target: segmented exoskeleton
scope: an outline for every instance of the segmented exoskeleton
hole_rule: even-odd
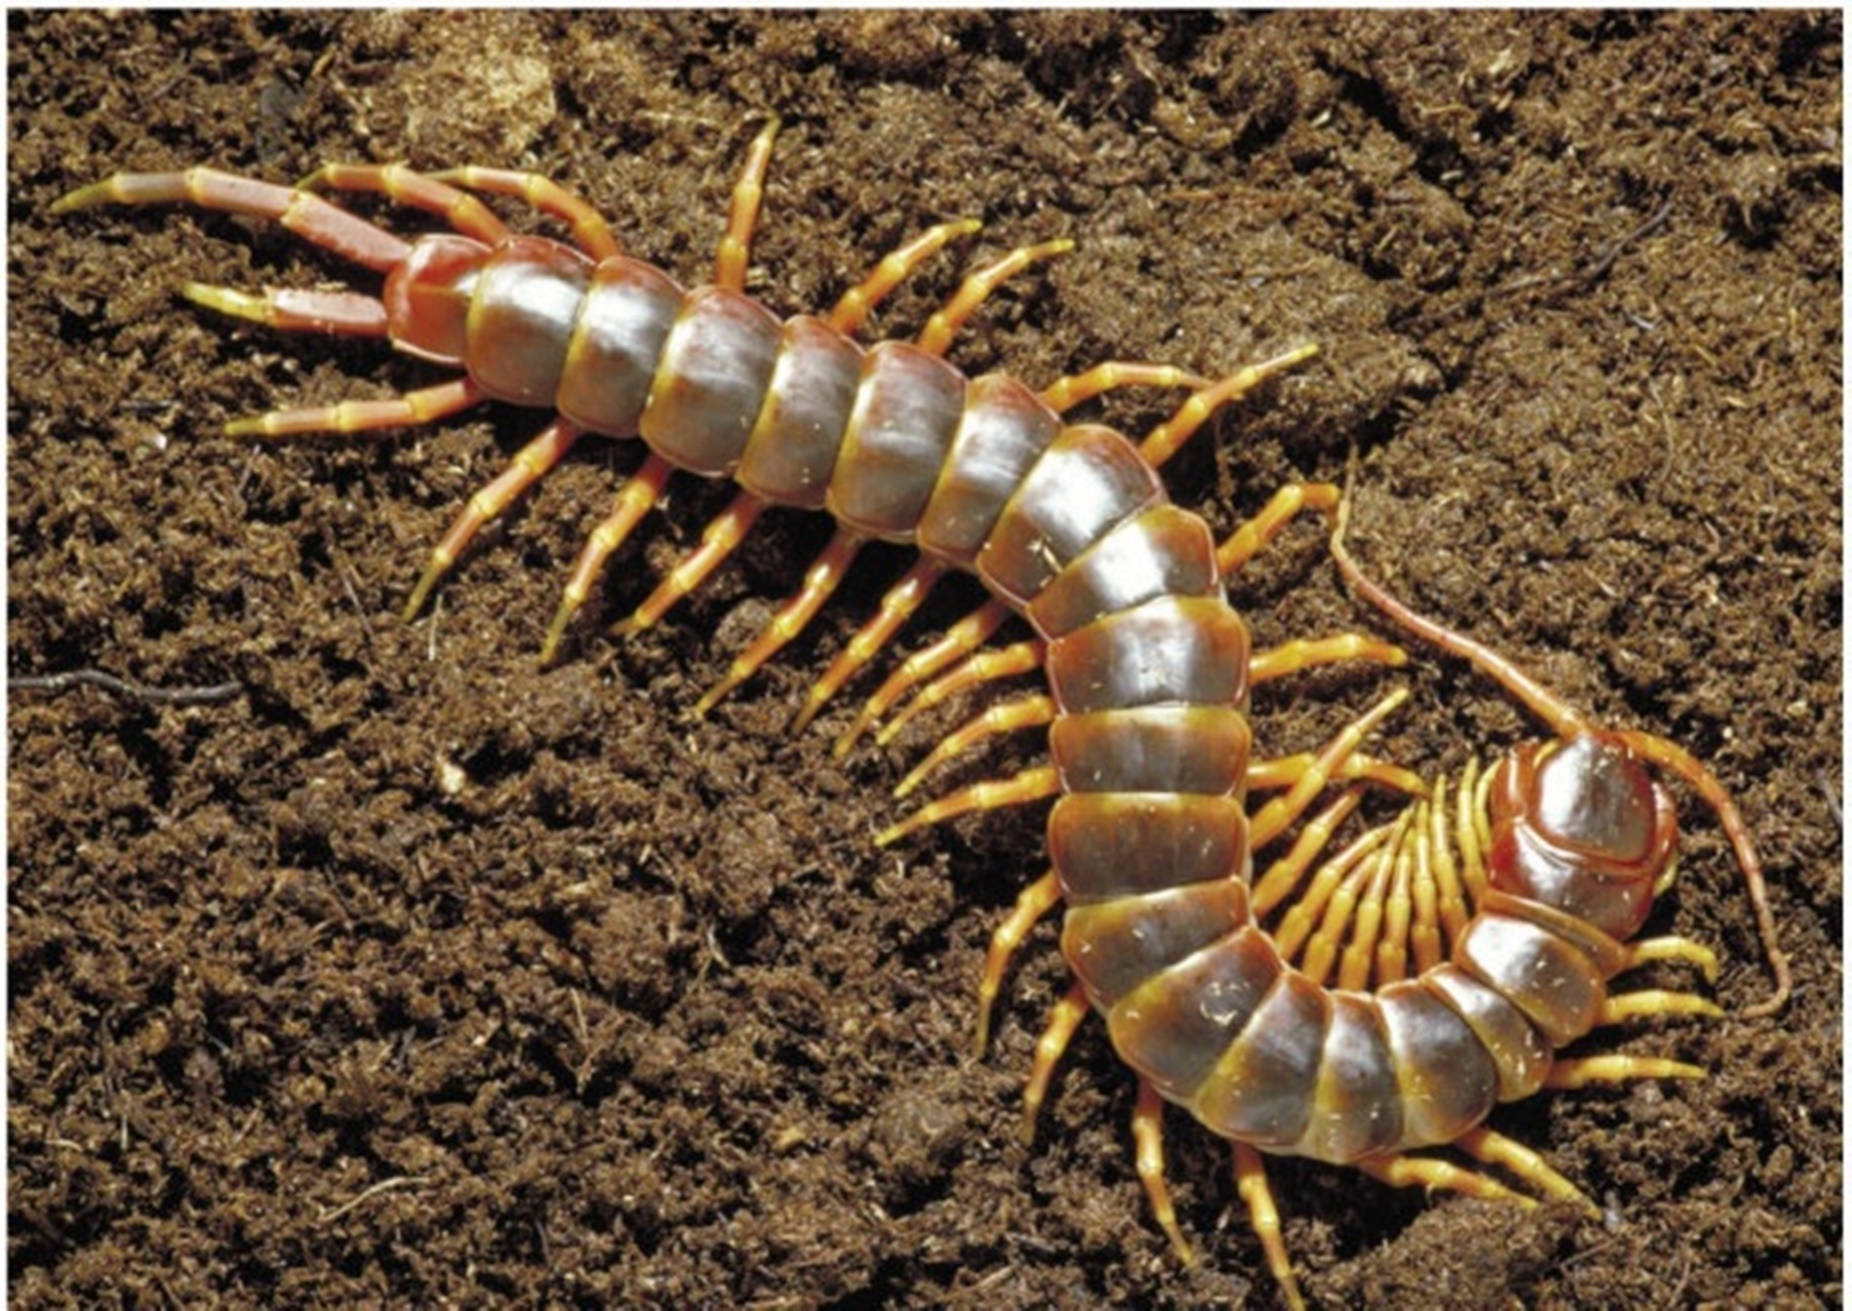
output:
[[[845,745],[912,687],[977,647],[1013,612],[1035,627],[1034,641],[982,656],[919,695],[920,705],[1027,661],[1044,666],[1050,693],[1009,705],[947,742],[935,759],[986,731],[1048,725],[1054,764],[961,792],[883,835],[883,842],[948,813],[1058,794],[1048,825],[1053,871],[1026,894],[1014,930],[1059,899],[1069,904],[1062,946],[1081,983],[1057,1011],[1030,1086],[1033,1105],[1071,1028],[1089,1006],[1105,1015],[1115,1047],[1139,1073],[1140,1172],[1171,1238],[1187,1252],[1164,1191],[1157,1139],[1160,1098],[1177,1102],[1235,1145],[1239,1183],[1289,1300],[1299,1301],[1255,1147],[1359,1163],[1389,1181],[1467,1187],[1480,1177],[1403,1153],[1439,1141],[1510,1163],[1509,1145],[1477,1127],[1496,1096],[1519,1096],[1543,1082],[1551,1048],[1599,1018],[1599,999],[1530,991],[1500,971],[1570,949],[1595,965],[1597,994],[1633,925],[1596,924],[1501,888],[1475,896],[1476,915],[1453,938],[1453,960],[1371,993],[1324,989],[1257,923],[1252,854],[1289,830],[1333,778],[1371,779],[1421,792],[1411,775],[1357,754],[1366,734],[1406,696],[1392,691],[1314,756],[1252,760],[1246,702],[1255,682],[1348,657],[1400,663],[1398,647],[1353,633],[1251,654],[1245,625],[1224,599],[1223,583],[1300,508],[1332,509],[1334,488],[1289,488],[1220,547],[1202,520],[1170,503],[1154,470],[1218,407],[1312,352],[1304,347],[1211,384],[1165,365],[1107,363],[1036,392],[1001,374],[969,380],[940,357],[960,324],[1005,276],[1070,247],[1064,240],[1018,249],[970,278],[915,342],[860,347],[850,338],[875,303],[927,257],[976,224],[941,224],[888,258],[825,318],[778,319],[741,291],[774,129],[767,127],[748,154],[711,284],[686,291],[653,265],[627,257],[588,203],[539,176],[470,167],[431,177],[397,167],[329,165],[313,181],[378,193],[440,215],[460,231],[405,241],[311,193],[207,170],[115,177],[69,194],[54,207],[181,201],[270,219],[385,276],[383,295],[185,288],[191,300],[278,328],[385,337],[410,354],[465,370],[461,379],[394,399],[274,413],[229,424],[231,435],[361,430],[427,421],[491,398],[559,414],[467,508],[435,549],[406,609],[414,614],[475,533],[588,433],[643,440],[650,451],[583,552],[546,642],[549,656],[602,568],[677,470],[737,480],[743,491],[627,623],[648,625],[701,582],[771,504],[827,510],[839,526],[799,592],[699,705],[709,707],[803,628],[871,538],[916,544],[923,556],[816,686],[798,717],[806,721],[896,631],[943,572],[974,572],[994,598],[885,683],[841,741]],[[1194,387],[1190,400],[1139,445],[1101,425],[1064,423],[1064,410],[1126,383]],[[571,225],[580,248],[510,232],[482,202],[451,185],[518,196]],[[986,981],[986,1008],[1011,940],[1002,932]],[[1302,838],[1282,867],[1308,869],[1318,846]],[[1249,791],[1284,790],[1250,817]],[[1653,859],[1669,848],[1671,829],[1654,827]]]

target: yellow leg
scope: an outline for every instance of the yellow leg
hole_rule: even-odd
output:
[[[268,288],[259,296],[226,287],[189,281],[181,284],[180,293],[185,299],[221,314],[260,323],[275,330],[377,338],[390,336],[386,307],[378,298],[359,293],[304,290],[288,288]]]
[[[1000,259],[970,275],[946,305],[932,316],[918,339],[919,348],[933,355],[943,355],[957,332],[981,303],[1004,281],[1034,262],[1055,257],[1073,251],[1074,243],[1069,239],[1063,238],[1015,249]]]
[[[705,527],[701,544],[674,567],[657,588],[628,619],[616,626],[614,630],[627,636],[652,625],[677,602],[695,590],[729,554],[737,548],[767,504],[748,492],[740,492],[730,506]]]
[[[806,572],[802,587],[777,613],[764,631],[731,665],[726,675],[703,695],[693,711],[697,716],[703,715],[801,632],[840,583],[865,539],[840,527]]]
[[[1333,483],[1288,484],[1277,490],[1263,509],[1222,543],[1217,552],[1218,567],[1226,577],[1235,574],[1262,549],[1301,511],[1314,510],[1332,519],[1341,500],[1341,490]]]
[[[534,172],[464,165],[427,174],[432,180],[475,191],[518,197],[534,208],[568,224],[578,245],[595,259],[600,261],[622,254],[621,247],[604,218],[591,204],[575,193],[549,178]]]
[[[1141,452],[1154,467],[1161,467],[1218,408],[1241,398],[1265,380],[1317,354],[1317,347],[1308,345],[1239,371],[1192,395],[1171,418],[1150,433],[1141,444]]]
[[[1079,1025],[1090,1009],[1083,987],[1077,981],[1052,1009],[1046,1027],[1038,1042],[1024,1093],[1023,1141],[1033,1143],[1036,1123],[1055,1069]]]
[[[1065,377],[1041,391],[1040,398],[1053,409],[1063,413],[1084,401],[1121,387],[1138,385],[1168,388],[1179,387],[1200,390],[1211,385],[1211,381],[1174,366],[1134,362],[1108,361],[1095,366],[1080,374]]]
[[[1668,1059],[1614,1054],[1571,1059],[1559,1059],[1552,1066],[1543,1086],[1551,1089],[1576,1090],[1599,1084],[1608,1084],[1635,1080],[1669,1078],[1704,1079],[1708,1073],[1701,1067]]]
[[[1010,617],[1010,610],[1000,601],[992,598],[949,629],[937,642],[907,658],[866,702],[851,727],[835,744],[834,753],[838,759],[846,756],[856,740],[898,700],[914,687],[951,663],[975,650]]]
[[[913,719],[959,693],[982,684],[1039,670],[1045,655],[1045,644],[1039,639],[1029,639],[997,650],[979,652],[971,656],[955,669],[922,689],[909,705],[880,731],[876,741],[883,746],[890,743]]]
[[[963,814],[1028,803],[1057,795],[1060,789],[1058,771],[1051,765],[1028,768],[1007,779],[987,780],[967,786],[921,808],[907,819],[882,831],[875,839],[877,847],[885,847],[918,830]]]
[[[1358,992],[1370,986],[1370,972],[1383,926],[1385,903],[1394,872],[1404,845],[1405,834],[1384,848],[1373,863],[1352,917],[1350,939],[1338,961],[1338,988]]]
[[[1251,899],[1252,911],[1256,918],[1263,917],[1295,889],[1316,856],[1324,850],[1334,832],[1361,802],[1364,790],[1360,787],[1351,787],[1329,806],[1304,825],[1287,854],[1277,859],[1255,883]]]
[[[275,411],[226,423],[224,433],[231,437],[256,436],[272,437],[317,432],[345,433],[426,423],[475,406],[487,396],[471,379],[461,378],[389,399],[346,401],[330,406]]]
[[[936,748],[894,788],[894,797],[899,798],[908,795],[933,769],[989,737],[1047,725],[1057,716],[1054,700],[1045,694],[1034,694],[1016,700],[994,704],[941,741]]]
[[[1062,896],[1058,875],[1051,870],[1022,890],[1010,914],[995,929],[986,957],[984,972],[978,987],[978,1008],[974,1044],[974,1056],[981,1058],[987,1046],[992,1012],[1010,959],[1037,922],[1060,902]]]
[[[1414,809],[1410,833],[1396,848],[1393,873],[1383,911],[1382,931],[1376,949],[1374,978],[1377,988],[1406,979],[1413,903],[1412,889],[1414,858],[1412,848],[1420,843],[1422,808],[1418,805]]]
[[[1722,1017],[1722,1009],[1707,999],[1694,994],[1655,990],[1642,990],[1607,998],[1598,1009],[1593,1023],[1598,1027],[1620,1023],[1630,1019],[1648,1016],[1689,1016]]]
[[[1322,639],[1290,641],[1279,646],[1253,654],[1249,663],[1249,682],[1256,686],[1297,672],[1355,659],[1396,667],[1406,664],[1408,657],[1402,648],[1361,634],[1345,633]]]
[[[1333,774],[1383,719],[1408,699],[1407,688],[1396,688],[1386,695],[1367,711],[1341,730],[1319,754],[1315,762],[1287,793],[1270,801],[1253,818],[1250,824],[1250,843],[1255,850],[1263,847],[1297,819],[1329,782]]]
[[[976,232],[983,226],[974,218],[938,224],[884,257],[863,281],[844,294],[826,319],[829,326],[851,336],[860,329],[879,302],[921,265],[953,240]]]
[[[1283,1297],[1291,1311],[1303,1311],[1304,1303],[1282,1238],[1279,1215],[1266,1177],[1264,1163],[1259,1152],[1248,1144],[1237,1142],[1233,1146],[1237,1193],[1248,1208],[1250,1222],[1262,1246],[1270,1271],[1280,1286]]]
[[[1402,836],[1407,817],[1406,812],[1397,821],[1386,842],[1370,852],[1339,883],[1324,908],[1323,918],[1306,943],[1301,969],[1314,982],[1323,986],[1337,960],[1339,948],[1367,891],[1391,866]],[[1287,921],[1282,919],[1281,930],[1288,928]],[[1282,951],[1287,950],[1282,939]]]
[[[493,246],[511,235],[505,224],[477,198],[402,165],[361,165],[332,163],[324,165],[297,184],[297,190],[307,191],[324,184],[335,189],[381,193],[393,201],[437,215],[461,233]]]
[[[1470,756],[1460,779],[1454,832],[1462,854],[1462,876],[1468,896],[1475,907],[1482,901],[1489,886],[1489,878],[1481,855],[1490,845],[1489,830],[1483,827],[1482,812],[1494,771],[1480,772],[1478,761]]]
[[[844,683],[869,662],[918,608],[932,588],[948,569],[946,565],[929,557],[921,557],[908,572],[885,593],[874,616],[855,635],[808,692],[805,703],[793,721],[792,732],[802,731]]]
[[[714,284],[722,289],[737,292],[743,291],[749,258],[750,246],[763,198],[763,186],[774,141],[780,126],[780,120],[775,116],[767,122],[753,142],[732,193],[727,227],[720,243],[715,263]]]
[[[1576,1205],[1586,1213],[1598,1217],[1599,1211],[1588,1198],[1567,1179],[1548,1165],[1540,1155],[1517,1141],[1482,1127],[1462,1135],[1453,1145],[1485,1164],[1501,1166],[1535,1187],[1547,1197]]]
[[[1432,851],[1436,809],[1424,801],[1417,804],[1412,845],[1414,854],[1414,867],[1411,887],[1413,914],[1408,936],[1416,973],[1420,974],[1441,963],[1444,957],[1440,926],[1440,894]]]
[[[1274,931],[1274,937],[1282,956],[1290,960],[1319,924],[1321,914],[1330,902],[1350,880],[1354,868],[1377,852],[1392,835],[1393,826],[1386,824],[1368,830],[1319,867],[1301,898],[1286,909]],[[1348,917],[1346,912],[1339,923]]]
[[[1447,781],[1444,775],[1436,779],[1432,803],[1428,816],[1428,837],[1421,850],[1430,857],[1437,895],[1437,910],[1450,949],[1460,940],[1470,919],[1463,898],[1459,871],[1454,862],[1448,830]]]
[[[1333,780],[1368,782],[1416,797],[1425,796],[1428,784],[1412,771],[1358,752],[1347,758],[1332,771]],[[1246,780],[1250,792],[1281,790],[1291,787],[1316,765],[1316,755],[1306,752],[1288,756],[1256,759],[1250,763]]]
[[[1537,1206],[1535,1200],[1509,1189],[1488,1176],[1463,1169],[1441,1159],[1394,1154],[1370,1158],[1356,1163],[1357,1168],[1387,1184],[1397,1187],[1419,1186],[1429,1190],[1445,1189],[1483,1200],[1512,1202],[1531,1210]]]
[[[1196,1255],[1178,1225],[1173,1202],[1165,1176],[1162,1137],[1163,1099],[1149,1079],[1140,1078],[1138,1094],[1132,1118],[1132,1130],[1135,1147],[1135,1169],[1148,1197],[1154,1217],[1169,1239],[1180,1261],[1187,1266],[1195,1265]]]
[[[1621,970],[1630,970],[1649,963],[1665,961],[1683,961],[1697,966],[1708,982],[1715,983],[1719,972],[1717,959],[1713,951],[1700,943],[1678,936],[1666,936],[1634,942],[1626,947],[1626,958]]]
[[[438,581],[446,574],[479,530],[502,514],[513,500],[559,463],[584,432],[564,419],[556,420],[520,450],[505,470],[474,494],[443,537],[432,550],[426,567],[405,606],[401,617],[408,622],[415,616]]]
[[[620,546],[641,519],[660,498],[674,467],[662,458],[652,453],[618,492],[611,511],[596,527],[581,550],[543,643],[538,662],[544,666],[551,662],[574,615],[589,597],[606,560]]]

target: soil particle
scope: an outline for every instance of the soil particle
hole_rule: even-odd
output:
[[[1177,498],[1226,531],[1287,481],[1357,476],[1355,550],[1396,592],[1500,648],[1599,719],[1664,733],[1701,755],[1738,797],[1762,853],[1798,989],[1779,1018],[1741,1018],[1769,987],[1748,907],[1713,817],[1687,798],[1679,885],[1647,927],[1714,946],[1725,1019],[1638,1024],[1585,1045],[1701,1062],[1710,1079],[1534,1096],[1493,1117],[1597,1200],[1601,1221],[1384,1188],[1352,1171],[1287,1160],[1269,1166],[1290,1252],[1317,1306],[1830,1306],[1841,1302],[1841,20],[1835,13],[637,14],[14,13],[9,24],[8,666],[15,677],[93,668],[150,685],[242,684],[233,702],[164,706],[91,686],[9,694],[9,1302],[14,1305],[1270,1306],[1277,1299],[1217,1142],[1173,1113],[1166,1147],[1180,1219],[1204,1260],[1182,1268],[1148,1215],[1129,1152],[1133,1081],[1089,1024],[1057,1073],[1034,1146],[1019,1143],[1019,1087],[1047,1007],[1066,985],[1052,921],[1033,932],[1004,986],[989,1054],[969,1059],[975,984],[992,927],[1043,864],[1040,806],[958,821],[881,852],[870,838],[905,811],[886,794],[978,695],[837,762],[829,748],[880,675],[864,674],[803,734],[787,721],[907,557],[871,548],[810,633],[701,722],[687,715],[829,535],[820,517],[772,514],[708,586],[634,641],[605,637],[732,493],[683,479],[611,567],[553,669],[533,659],[572,559],[636,453],[589,441],[474,546],[417,623],[396,616],[431,542],[542,420],[507,406],[380,438],[244,445],[219,435],[228,417],[428,386],[438,372],[372,343],[277,336],[180,304],[177,284],[367,286],[367,278],[273,225],[179,208],[47,215],[55,196],[108,174],[206,164],[285,182],[333,159],[536,169],[591,198],[630,250],[691,282],[706,275],[739,159],[766,111],[784,118],[747,286],[781,313],[824,310],[888,249],[935,221],[977,215],[986,230],[910,280],[873,317],[873,335],[913,334],[975,262],[1061,234],[1079,249],[1007,283],[959,337],[953,361],[1044,382],[1106,359],[1167,361],[1211,375],[1309,339],[1321,357],[1220,418],[1164,471]],[[1424,651],[1397,678],[1416,694],[1373,749],[1431,774],[1536,730],[1471,671]],[[1232,593],[1260,645],[1366,627],[1304,523],[1245,572]],[[1268,754],[1310,748],[1384,688],[1378,669],[1286,679],[1255,694],[1254,731]],[[943,770],[942,787],[1011,772],[1041,759],[1032,733]],[[978,596],[962,582],[930,601],[880,667],[952,623]],[[1128,389],[1093,410],[1127,432],[1155,426],[1175,398]],[[410,232],[421,218],[356,196],[354,207]],[[1667,967],[1645,986],[1695,986]]]

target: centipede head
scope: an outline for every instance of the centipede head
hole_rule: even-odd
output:
[[[1645,762],[1617,735],[1592,729],[1551,741],[1527,743],[1505,756],[1492,782],[1489,812],[1493,832],[1489,864],[1496,887],[1570,913],[1621,941],[1637,932],[1650,910],[1655,884],[1673,858],[1678,834],[1673,797],[1652,777]]]
[[[388,273],[382,296],[387,312],[388,333],[397,349],[436,363],[461,366],[465,354],[468,316],[476,277],[492,251],[480,242],[454,234],[434,233],[417,239],[406,258]]]

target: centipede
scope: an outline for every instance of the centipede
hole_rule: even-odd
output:
[[[539,173],[469,165],[426,174],[401,165],[328,164],[293,187],[205,168],[115,175],[64,194],[54,214],[118,205],[185,204],[270,221],[383,279],[381,293],[182,286],[190,302],[279,331],[375,339],[459,377],[391,398],[274,411],[228,423],[227,436],[273,438],[430,424],[491,401],[553,415],[459,514],[431,551],[403,609],[415,618],[485,528],[589,436],[645,448],[575,562],[539,655],[555,660],[607,564],[681,473],[737,484],[737,495],[617,631],[646,629],[704,583],[773,506],[827,513],[835,530],[796,591],[692,709],[704,714],[803,632],[871,541],[914,547],[919,556],[808,692],[792,723],[801,730],[880,653],[947,574],[974,574],[989,598],[882,681],[835,743],[839,755],[976,685],[1039,668],[1047,690],[999,703],[946,736],[897,790],[993,734],[1045,729],[1049,763],[951,792],[876,836],[887,847],[953,815],[1048,800],[1048,864],[997,931],[978,991],[977,1050],[1011,956],[1039,918],[1062,906],[1061,950],[1076,979],[1047,1022],[1024,1093],[1030,1133],[1057,1063],[1083,1018],[1096,1013],[1139,1086],[1132,1127],[1139,1179],[1178,1258],[1195,1261],[1164,1180],[1162,1114],[1174,1105],[1232,1146],[1235,1185],[1286,1304],[1303,1306],[1263,1158],[1289,1154],[1359,1169],[1383,1181],[1535,1205],[1527,1194],[1419,1149],[1448,1146],[1554,1200],[1589,1203],[1538,1155],[1485,1125],[1494,1106],[1550,1088],[1703,1074],[1697,1067],[1658,1058],[1556,1055],[1591,1030],[1638,1015],[1717,1014],[1697,993],[1609,990],[1616,976],[1655,961],[1717,971],[1713,952],[1689,938],[1634,938],[1677,869],[1674,805],[1652,766],[1686,780],[1716,812],[1733,848],[1779,983],[1755,1014],[1779,1008],[1791,987],[1747,825],[1709,770],[1667,738],[1594,724],[1492,650],[1406,607],[1357,566],[1344,540],[1349,501],[1333,484],[1289,484],[1226,538],[1171,500],[1158,471],[1215,413],[1317,354],[1307,342],[1213,380],[1161,363],[1110,360],[1035,389],[1001,372],[970,378],[944,358],[957,333],[1002,282],[1073,247],[1064,237],[1019,247],[973,272],[913,340],[857,341],[880,301],[946,246],[977,231],[975,219],[939,223],[890,253],[823,315],[779,316],[744,291],[778,120],[767,121],[747,151],[709,280],[691,288],[624,250],[592,203]],[[1402,630],[1476,666],[1541,717],[1556,736],[1434,780],[1362,749],[1410,693],[1392,687],[1315,751],[1269,758],[1256,751],[1249,696],[1256,685],[1341,661],[1404,665],[1402,645],[1353,631],[1255,650],[1225,586],[1303,512],[1329,520],[1331,556],[1354,593]],[[1130,385],[1184,390],[1188,397],[1141,441],[1068,415],[1084,402]],[[448,229],[407,240],[324,197],[323,191],[368,193],[439,218]],[[1369,788],[1405,796],[1404,810],[1326,855]],[[515,232],[481,197],[519,201],[571,229],[571,243]],[[985,644],[1013,615],[1035,636],[1000,649]],[[1260,871],[1255,857],[1298,829],[1289,849]]]

